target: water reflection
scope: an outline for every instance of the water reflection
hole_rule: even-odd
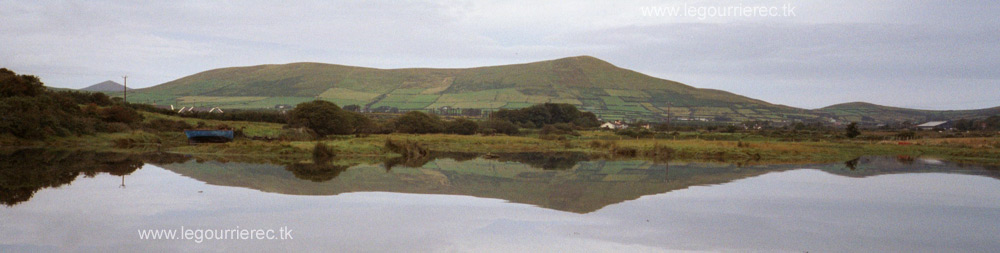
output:
[[[867,157],[856,159],[847,166],[843,163],[800,165],[738,165],[722,163],[700,163],[674,162],[669,164],[644,161],[614,161],[594,159],[579,153],[531,154],[498,154],[488,159],[481,154],[445,153],[416,160],[391,160],[381,164],[359,164],[341,161],[328,164],[296,164],[290,165],[219,162],[156,164],[166,169],[214,185],[242,187],[277,193],[301,195],[335,195],[352,192],[384,192],[461,195],[500,199],[558,210],[580,213],[592,212],[606,206],[645,196],[701,185],[720,184],[773,172],[804,168],[812,168],[843,176],[862,177],[885,174],[924,172],[945,172],[984,175],[997,178],[996,168],[976,166],[963,167],[957,164],[925,160],[911,161],[890,157]]]
[[[0,184],[4,198],[26,188],[30,194],[0,210],[0,252],[25,251],[325,251],[427,252],[432,251],[816,251],[820,252],[945,251],[990,252],[997,248],[1000,189],[997,168],[957,164],[921,157],[864,157],[850,161],[807,165],[734,165],[725,163],[620,161],[597,159],[576,154],[555,154],[552,159],[541,156],[450,154],[415,162],[386,163],[345,160],[298,163],[259,163],[245,157],[201,158],[171,155],[137,155],[33,150],[1,153]],[[295,241],[216,240],[199,243],[181,240],[139,240],[136,233],[140,229],[278,228],[285,225],[295,230]],[[127,189],[118,189],[118,175],[126,175]]]
[[[0,152],[0,203],[10,206],[29,200],[40,188],[58,187],[70,183],[82,174],[86,177],[93,177],[101,172],[123,177],[122,187],[124,187],[124,176],[130,174],[141,167],[145,162],[168,163],[188,160],[182,156],[162,154],[135,155],[116,153],[76,151],[57,151],[41,149],[21,149],[4,151]]]
[[[886,157],[863,157],[840,163],[801,165],[761,165],[673,162],[669,164],[644,161],[620,161],[596,159],[581,153],[536,153],[502,154],[440,153],[418,159],[390,159],[378,165],[346,160],[337,160],[287,164],[250,162],[239,162],[240,158],[193,158],[181,155],[161,154],[134,155],[113,153],[54,151],[32,149],[0,153],[0,190],[2,203],[9,206],[29,200],[37,190],[48,187],[58,187],[73,181],[81,174],[89,178],[101,172],[123,177],[121,187],[125,187],[125,176],[148,163],[212,185],[241,187],[276,193],[299,195],[335,195],[352,192],[384,192],[462,195],[500,199],[558,210],[580,213],[592,212],[613,204],[645,196],[701,185],[720,184],[773,172],[802,168],[811,168],[842,176],[859,177],[898,173],[939,172],[970,174],[999,178],[996,167],[972,166],[906,156]]]

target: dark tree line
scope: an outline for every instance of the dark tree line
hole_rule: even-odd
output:
[[[584,128],[590,128],[597,127],[601,124],[594,113],[581,111],[571,104],[564,104],[544,103],[520,109],[512,110],[502,109],[492,114],[490,118],[504,120],[534,128],[539,128],[547,125],[561,123],[569,123]]]
[[[359,113],[342,109],[335,104],[327,101],[318,100],[300,104],[288,113],[287,123],[289,128],[296,128],[304,127],[312,131],[316,136],[321,137],[328,135],[371,134],[405,133],[412,134],[427,134],[442,133],[466,135],[480,134],[502,134],[513,135],[519,133],[517,126],[509,121],[498,119],[491,119],[477,123],[471,120],[460,118],[452,120],[443,120],[436,115],[415,111],[408,112],[395,118],[381,121],[371,119]]]
[[[214,120],[235,121],[241,121],[264,122],[284,124],[287,123],[288,116],[278,111],[268,110],[226,110],[225,113],[193,112],[188,112],[177,115],[179,116],[189,118],[193,118]]]
[[[957,130],[964,131],[1000,131],[1000,115],[996,115],[983,119],[961,119],[954,122],[954,126]]]
[[[52,91],[45,88],[43,83],[36,76],[24,75],[19,75],[3,67],[0,71],[0,113],[0,134],[8,134],[18,138],[27,139],[43,139],[49,136],[62,136],[86,134],[97,132],[114,132],[126,130],[136,127],[141,123],[142,117],[135,109],[115,102],[102,93],[87,93],[75,91]]]

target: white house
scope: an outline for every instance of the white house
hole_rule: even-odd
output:
[[[207,107],[195,107],[191,106],[193,107],[181,107],[181,109],[177,111],[180,113],[203,112],[214,113],[224,113],[224,112],[221,108],[217,107],[205,108]]]
[[[615,130],[620,129],[624,129],[628,127],[628,125],[623,122],[619,120],[616,120],[612,122],[606,122],[600,126],[603,128]]]

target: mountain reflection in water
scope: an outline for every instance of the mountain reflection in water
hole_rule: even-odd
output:
[[[479,154],[459,153],[438,154],[418,160],[395,159],[376,164],[336,160],[311,163],[277,164],[238,162],[230,160],[193,159],[188,156],[172,154],[152,154],[136,155],[109,153],[54,151],[34,149],[0,153],[0,190],[2,203],[9,206],[28,201],[39,189],[69,184],[81,174],[88,178],[102,172],[124,177],[147,163],[213,185],[240,187],[275,193],[298,195],[333,195],[352,192],[385,192],[460,195],[499,199],[557,210],[579,213],[589,213],[610,205],[645,196],[701,185],[720,184],[773,172],[804,168],[818,169],[833,174],[851,177],[864,177],[884,174],[934,172],[970,174],[999,178],[996,167],[968,166],[940,161],[905,157],[864,157],[842,163],[799,165],[739,165],[720,163],[693,163],[681,162],[659,163],[637,160],[611,160],[593,159],[582,153],[540,153],[498,154],[488,159]]]

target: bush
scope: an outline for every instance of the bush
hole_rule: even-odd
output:
[[[613,147],[617,146],[617,144],[611,141],[594,140],[589,143],[590,148],[595,148],[595,149],[599,148],[610,149]]]
[[[627,147],[615,147],[611,150],[613,154],[617,156],[628,157],[634,157],[636,156],[638,152],[635,148]]]
[[[342,110],[336,104],[326,101],[320,100],[316,100],[311,102],[300,103],[292,110],[288,112],[288,125],[293,128],[304,127],[311,129],[317,135],[320,137],[333,134],[342,135],[355,133],[358,129],[360,125],[364,124],[368,120],[364,116]]]
[[[915,137],[915,133],[914,131],[906,130],[904,131],[902,131],[896,134],[896,137],[902,140],[909,140],[914,138]]]
[[[509,121],[496,119],[491,119],[482,122],[480,126],[480,132],[484,134],[496,134],[517,135],[519,132],[519,128]]]
[[[0,97],[11,97],[20,96],[33,97],[41,95],[45,92],[44,86],[40,80],[37,77],[29,75],[19,75],[5,68],[0,68]]]
[[[463,119],[459,118],[445,123],[445,132],[447,133],[465,135],[470,135],[474,134],[478,131],[479,125],[471,120]]]
[[[580,134],[574,130],[572,125],[565,123],[559,123],[553,124],[545,125],[540,132],[541,135],[567,135],[580,136]]]
[[[139,113],[134,110],[130,108],[119,105],[115,105],[110,107],[100,110],[100,115],[102,120],[106,122],[112,123],[116,122],[118,123],[131,124],[141,121],[142,117]]]
[[[850,138],[854,138],[860,135],[861,134],[860,130],[859,130],[856,122],[852,122],[847,126],[846,131],[846,137]]]
[[[396,132],[403,133],[419,134],[436,133],[440,133],[444,131],[444,125],[442,121],[434,115],[430,115],[417,111],[411,111],[395,119],[394,123]]]
[[[111,122],[102,125],[102,129],[100,129],[101,131],[106,132],[113,132],[111,133],[124,132],[131,131],[131,129],[127,124],[118,122]]]
[[[368,127],[361,129],[359,133],[368,134],[389,134],[395,131],[391,122],[371,122]]]
[[[629,128],[627,129],[619,130],[615,132],[616,135],[629,136],[627,137],[636,138],[641,138],[650,137],[654,135],[655,133],[647,129],[643,128]]]

